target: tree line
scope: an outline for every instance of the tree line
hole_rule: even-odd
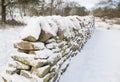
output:
[[[115,0],[108,0],[105,2],[106,1],[102,1],[96,5],[106,5],[103,7],[99,7],[95,9],[93,9],[93,15],[97,17],[101,17],[110,18],[120,18],[120,2],[115,2]]]
[[[60,15],[64,16],[73,15],[82,15],[80,16],[88,15],[89,11],[83,6],[82,6],[78,3],[74,1],[73,1],[66,3],[62,1],[64,0],[46,0],[48,1],[44,0],[0,0],[0,4],[1,12],[0,10],[1,14],[0,12],[1,16],[1,20],[4,24],[6,22],[6,18],[7,16],[12,18],[13,20],[14,18],[14,14],[18,14],[19,13],[21,17],[26,16],[39,16],[54,15]]]

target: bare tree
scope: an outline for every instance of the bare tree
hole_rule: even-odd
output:
[[[44,7],[45,4],[45,0],[42,0],[42,6],[41,11],[42,9],[42,14],[44,17],[45,12]]]
[[[101,1],[95,5],[98,6],[102,6],[110,8],[115,7],[117,5],[117,1],[115,0],[106,0],[105,1]]]
[[[5,5],[5,0],[1,0],[1,4],[2,12],[1,10],[2,14],[2,23],[5,23],[6,21],[6,6],[8,5]]]
[[[1,10],[2,14],[2,23],[5,23],[6,21],[6,7],[10,5],[11,4],[15,4],[17,2],[14,0],[15,1],[11,0],[6,0],[8,1],[4,0],[1,0],[1,6],[2,12]]]
[[[26,3],[24,4],[33,3],[38,3],[40,1],[38,0],[1,0],[1,5],[0,3],[1,7],[2,10],[1,11],[2,13],[2,17],[1,15],[2,19],[2,23],[6,23],[6,12],[7,12],[6,8],[10,6],[8,5],[15,4],[22,4]]]
[[[53,6],[54,0],[51,0],[51,10],[50,15],[53,15]]]

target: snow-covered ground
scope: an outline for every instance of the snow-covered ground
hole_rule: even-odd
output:
[[[18,40],[19,38],[19,34],[22,28],[23,30],[23,27],[13,27],[15,28],[9,27],[10,28],[6,27],[5,30],[2,26],[1,28],[3,29],[0,29],[0,49],[1,47],[0,52],[0,70],[5,68],[3,68],[7,63],[11,54],[17,50],[14,50],[13,45],[14,41]]]
[[[70,65],[65,73],[61,78],[60,82],[120,82],[120,44],[120,25],[115,24],[111,24],[113,25],[100,21],[96,21],[96,29],[92,37],[88,42],[82,51],[77,56],[73,58]],[[17,28],[12,28],[0,29],[0,67],[0,71],[2,71],[2,70],[7,63],[11,54],[15,51],[13,47],[13,42],[19,39],[19,37],[20,31],[24,28],[22,27],[15,27]],[[110,30],[105,30],[109,28],[110,26]]]
[[[60,82],[120,82],[120,30],[113,30],[114,28],[112,27],[111,26],[112,30],[106,30],[105,28],[109,26],[105,23],[99,22],[96,23],[96,28],[97,28],[94,32],[93,36],[92,37],[85,46],[83,50],[77,56],[73,58],[70,65],[67,70],[63,75],[60,80]],[[120,25],[118,25],[119,29],[120,29]],[[100,25],[101,25],[101,27],[97,27]]]
[[[95,30],[95,32],[92,37],[88,42],[82,51],[77,56],[73,58],[71,63],[64,75],[61,78],[60,82],[120,82],[120,31],[116,30]]]
[[[99,29],[106,29],[111,30],[109,29],[114,30],[120,30],[120,22],[120,18],[113,19],[109,20],[111,19],[106,19],[103,21],[104,20],[96,17],[96,28]],[[118,23],[119,23],[119,24],[115,24]]]

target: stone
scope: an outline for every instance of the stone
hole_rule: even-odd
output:
[[[64,61],[68,60],[71,56],[71,53],[69,53],[69,54],[63,57]]]
[[[62,57],[63,57],[67,55],[68,53],[65,51],[67,50],[63,50],[62,55],[61,53]]]
[[[53,73],[49,73],[43,78],[43,82],[49,82],[50,79],[54,77],[55,73],[56,72],[51,72]]]
[[[47,40],[46,43],[47,44],[56,42],[56,40],[52,38],[52,39]]]
[[[61,53],[61,49],[57,47],[56,49],[52,49],[53,53]]]
[[[30,68],[30,66],[24,64],[17,61],[12,61],[8,63],[8,66],[11,67],[22,70],[29,70]]]
[[[59,52],[58,54],[54,54],[54,55],[48,58],[48,64],[53,65],[54,65],[60,60],[60,56],[61,54]]]
[[[45,42],[54,35],[50,34],[52,33],[46,32],[43,30],[41,30],[41,35],[40,33],[39,41],[44,42]]]
[[[12,75],[19,72],[19,70],[17,70],[17,69],[12,67],[8,67],[6,70],[6,73]]]
[[[63,43],[58,45],[59,48],[62,48],[66,45]]]
[[[35,51],[36,57],[35,55],[35,59],[39,59],[43,60],[47,59],[54,54],[52,51],[46,48],[46,49],[38,51]]]
[[[69,37],[64,37],[65,41],[70,42],[71,40],[71,38]]]
[[[51,72],[55,72],[57,66],[56,65],[52,65],[54,66],[51,66],[50,71]]]
[[[0,82],[8,82],[7,78],[3,77],[1,77]]]
[[[3,78],[0,76],[0,82],[4,82]]]
[[[64,30],[60,29],[59,28],[57,35],[58,35],[60,40],[63,40],[64,36]]]
[[[25,41],[22,41],[14,43],[14,47],[19,49],[21,50],[25,50],[28,51],[26,50],[31,51],[34,50],[32,51],[40,50],[44,49],[44,43],[39,42],[37,43],[38,42],[34,43]]]
[[[75,51],[79,49],[79,45],[73,45],[71,49],[71,50]]]
[[[35,20],[39,20],[36,18],[31,18],[33,19],[29,19],[29,21],[23,30],[21,31],[20,36],[21,39],[27,41],[37,41],[41,32],[41,29],[40,22]]]
[[[30,51],[26,50],[17,49],[17,51],[21,53],[25,53],[28,54],[29,52]]]
[[[32,64],[30,65],[37,68],[38,68],[48,64],[48,61],[46,60],[34,60]]]
[[[12,54],[11,58],[16,61],[26,64],[26,65],[30,65],[31,66],[32,61],[33,61],[35,56],[26,54],[24,53],[17,53],[13,55]]]
[[[78,54],[77,52],[73,52],[71,55],[71,57],[73,57]]]
[[[52,49],[57,49],[55,48],[59,45],[56,43],[49,43],[51,44],[46,44],[46,47],[51,50]]]
[[[23,53],[25,54],[17,54],[12,56],[12,59],[16,61],[18,61],[24,64],[35,67],[40,67],[47,64],[48,63],[47,60],[42,60],[38,59],[40,60],[35,60],[34,57],[36,56],[32,55],[30,55]]]
[[[54,77],[53,76],[53,80],[52,78],[50,82],[56,82],[56,81],[58,77],[58,73],[56,73]]]
[[[39,68],[32,67],[31,71],[34,75],[35,74],[41,78],[43,78],[50,70],[50,65],[46,65],[48,66],[44,66]]]
[[[37,39],[30,35],[25,38],[22,39],[25,41],[33,41],[31,42],[37,41]]]
[[[31,54],[36,55],[35,51],[29,51],[28,54]]]
[[[63,47],[67,45],[67,42],[65,41],[63,41],[59,43],[58,46],[61,50]]]
[[[32,74],[28,71],[25,70],[21,70],[20,73],[20,75],[30,79],[32,79]]]
[[[67,69],[69,65],[68,63],[65,67],[66,68],[61,69],[61,74],[63,74]]]

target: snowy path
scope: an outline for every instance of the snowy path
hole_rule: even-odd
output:
[[[77,56],[73,58],[70,65],[67,70],[61,78],[60,82],[120,82],[120,31],[114,30],[109,31],[107,30],[95,30],[95,32],[91,39],[89,40],[87,44],[81,52],[81,53],[77,55]]]
[[[10,56],[14,51],[15,53],[15,49],[13,47],[14,40],[15,41],[19,39],[19,35],[20,31],[24,28],[22,27],[16,27],[14,28],[0,29],[0,49],[1,47],[0,51],[0,71],[2,67],[1,66],[4,66],[8,61]]]

